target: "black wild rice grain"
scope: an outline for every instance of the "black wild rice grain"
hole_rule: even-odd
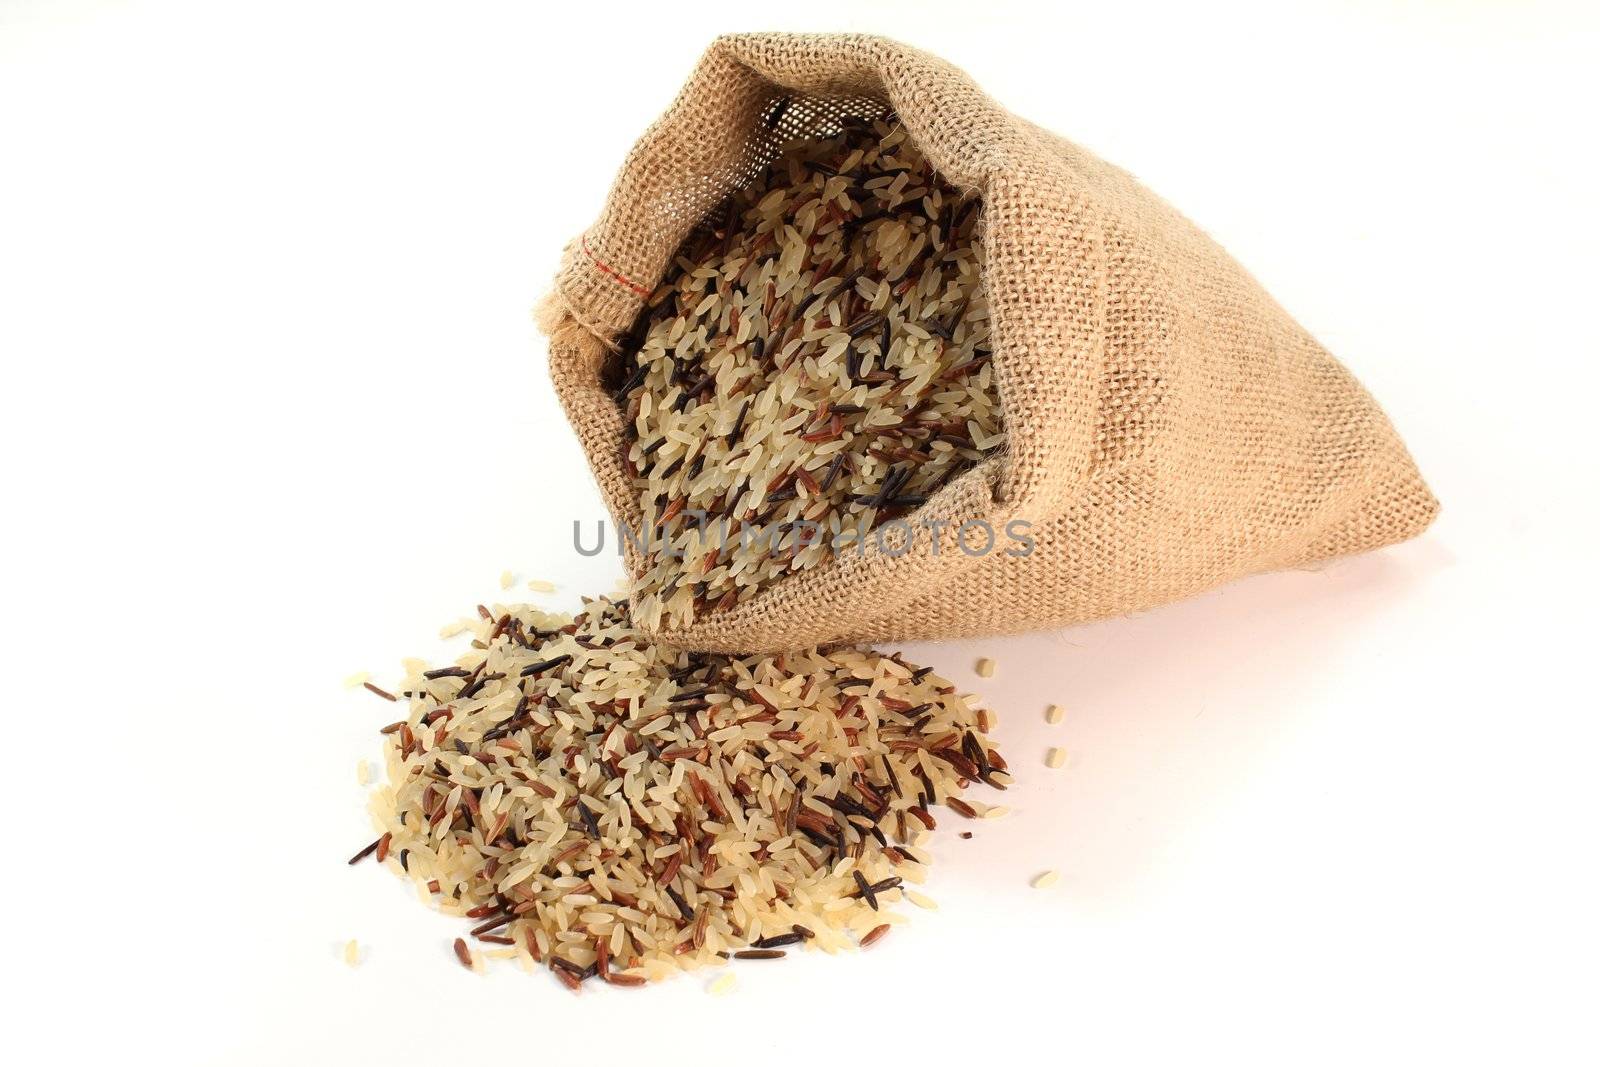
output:
[[[858,888],[855,895],[864,898],[873,911],[879,911],[879,906],[874,889],[865,879],[859,870],[852,870],[852,876]]]
[[[373,854],[380,846],[385,838],[381,837],[359,851],[348,860],[348,865],[354,865],[367,856]]]
[[[797,932],[793,932],[788,934],[776,935],[762,938],[752,943],[753,947],[757,949],[773,949],[785,947],[803,942],[807,937]]]

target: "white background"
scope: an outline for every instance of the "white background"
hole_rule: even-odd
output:
[[[1399,2],[1291,4],[805,3],[775,6],[337,2],[107,4],[0,1],[0,438],[4,459],[5,967],[12,1062],[317,1063],[368,1055],[397,1063],[589,1063],[597,1041],[619,1062],[1005,1062],[1022,1055],[1080,1062],[1595,1062],[1597,927],[1594,625],[1596,504],[1596,21],[1593,4]],[[393,680],[401,655],[441,655],[437,627],[496,595],[501,570],[558,581],[560,604],[613,587],[618,561],[574,556],[570,524],[603,511],[549,388],[530,312],[567,241],[592,219],[618,163],[717,31],[764,28],[869,30],[903,38],[960,64],[1004,104],[1127,167],[1218,237],[1381,398],[1445,506],[1437,525],[1418,541],[1314,571],[1259,577],[1163,610],[1052,634],[912,650],[990,698],[1018,778],[1012,819],[938,842],[929,891],[943,903],[865,955],[741,966],[733,997],[708,998],[698,975],[645,991],[586,989],[580,998],[510,967],[476,978],[450,958],[459,924],[428,913],[396,879],[343,860],[370,836],[355,773],[391,708],[340,681],[361,668]],[[992,682],[970,677],[980,651],[1000,662]],[[1054,891],[1027,888],[1044,867],[1065,875]],[[1060,772],[1041,765],[1052,742],[1072,752]],[[339,960],[350,937],[365,946],[357,970]],[[1070,709],[1061,727],[1043,724],[1046,702]]]

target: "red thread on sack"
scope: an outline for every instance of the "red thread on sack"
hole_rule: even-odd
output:
[[[602,272],[635,293],[644,296],[649,296],[652,292],[649,288],[639,285],[595,256],[593,252],[587,247],[587,236],[585,233],[580,239],[580,248]]]

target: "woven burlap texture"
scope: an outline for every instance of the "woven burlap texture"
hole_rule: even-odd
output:
[[[569,245],[541,323],[550,335],[551,377],[616,521],[638,530],[640,506],[622,462],[623,414],[602,382],[603,368],[686,235],[793,136],[831,133],[840,114],[895,112],[931,162],[952,185],[980,192],[994,363],[1009,442],[1001,453],[958,478],[911,516],[912,544],[845,554],[661,639],[705,651],[775,651],[828,643],[964,637],[1051,628],[1151,607],[1256,572],[1303,565],[1412,538],[1430,524],[1438,505],[1386,417],[1365,389],[1210,238],[1126,173],[999,107],[959,70],[930,55],[886,39],[857,35],[752,34],[721,37],[710,46],[677,99],[629,153],[597,221]],[[994,550],[969,554],[956,541],[960,524],[978,519],[999,535]],[[1030,523],[1031,553],[1004,535],[1013,520]],[[968,526],[966,547],[983,548],[983,526]],[[766,120],[788,98],[776,131]]]

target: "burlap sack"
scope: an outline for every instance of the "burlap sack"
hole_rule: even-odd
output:
[[[1438,506],[1387,419],[1361,385],[1205,234],[1124,172],[997,106],[955,67],[909,47],[869,36],[757,34],[715,40],[677,99],[630,152],[597,221],[570,244],[544,314],[554,384],[617,522],[638,529],[639,503],[621,461],[623,416],[601,381],[606,362],[686,235],[793,135],[832,132],[838,115],[896,112],[932,164],[955,186],[980,192],[996,370],[1009,444],[1003,452],[952,482],[911,517],[915,533],[907,552],[898,537],[786,579],[737,607],[662,638],[706,651],[773,651],[820,643],[958,637],[1055,627],[1158,605],[1251,573],[1300,565],[1409,539],[1427,527]],[[959,525],[981,519],[998,532],[1015,519],[1031,523],[1032,553],[1001,536],[993,551],[969,555],[955,540]],[[775,132],[764,121],[784,98],[793,98]],[[982,548],[982,527],[971,526],[966,546]]]

